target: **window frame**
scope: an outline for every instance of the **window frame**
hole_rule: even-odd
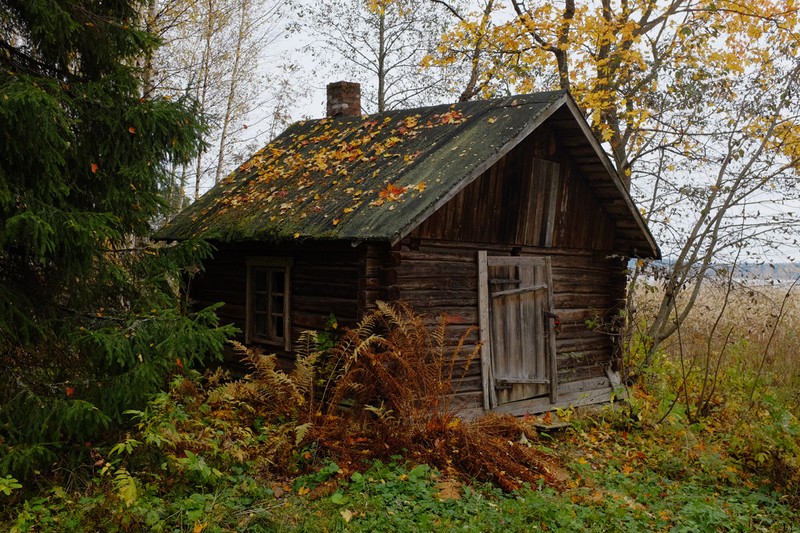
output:
[[[291,351],[291,281],[292,259],[283,257],[260,257],[246,257],[246,309],[245,342],[281,346],[287,351]],[[266,306],[265,310],[256,310],[256,295],[260,288],[256,286],[256,276],[259,271],[266,271],[267,288],[264,292]],[[266,314],[267,334],[256,334],[256,314]],[[283,293],[277,292],[273,289],[273,275],[277,272],[283,272]],[[283,297],[283,307],[279,311],[271,307],[276,297]],[[282,332],[275,331],[273,320],[278,317],[282,318]]]

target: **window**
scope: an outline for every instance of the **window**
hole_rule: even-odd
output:
[[[287,258],[273,258],[260,257],[247,259],[247,287],[246,342],[258,342],[283,346],[287,351],[291,349],[290,336],[291,321],[290,308],[290,280],[291,260]]]

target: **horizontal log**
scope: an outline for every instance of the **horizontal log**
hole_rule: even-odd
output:
[[[457,277],[453,276],[443,277],[410,277],[402,279],[402,284],[398,284],[396,277],[393,283],[389,283],[390,286],[395,285],[399,289],[411,291],[424,290],[466,290],[477,291],[478,283],[477,275],[473,276],[461,276]]]
[[[610,347],[604,350],[594,350],[582,352],[571,352],[567,354],[557,353],[557,368],[561,371],[589,366],[608,366],[613,353]]]
[[[480,376],[476,376],[469,379],[458,380],[453,383],[453,389],[455,393],[482,392],[482,381]]]
[[[304,312],[293,310],[292,315],[292,327],[301,331],[305,329],[318,330],[323,330],[327,323],[330,314]],[[351,327],[355,325],[357,319],[353,316],[335,315],[339,328]]]
[[[564,395],[579,392],[595,391],[612,387],[607,377],[595,377],[591,378],[567,382],[559,383],[559,393]]]
[[[556,308],[575,308],[579,307],[602,308],[612,307],[613,303],[609,294],[584,294],[566,293],[554,291],[553,301]]]
[[[398,264],[409,261],[416,262],[420,261],[435,262],[444,262],[451,263],[458,262],[475,264],[477,260],[477,253],[471,250],[465,250],[460,253],[449,253],[445,251],[431,252],[407,250],[399,252],[395,252],[399,257]]]
[[[335,265],[327,264],[322,264],[318,265],[298,265],[292,268],[292,273],[293,279],[298,280],[335,278],[342,279],[357,279],[359,275],[358,267],[354,264]]]
[[[449,403],[448,410],[457,414],[461,417],[466,419],[465,414],[476,410],[481,409],[483,401],[483,395],[482,391],[476,392],[470,390],[466,390],[453,395],[448,398]]]
[[[327,284],[310,284],[306,285],[294,285],[292,288],[292,300],[309,298],[332,299],[340,299],[344,300],[351,299],[355,300],[355,295],[357,291],[357,286],[353,285]]]
[[[476,293],[455,294],[457,293],[439,294],[440,295],[401,292],[399,295],[401,299],[415,308],[420,309],[426,309],[428,313],[433,309],[445,306],[467,308],[477,307],[478,303],[478,297]]]
[[[558,315],[562,325],[569,323],[575,324],[579,323],[584,324],[586,320],[593,319],[597,317],[596,310],[582,307],[572,307],[574,308],[559,306],[555,306],[555,313]]]
[[[374,278],[363,277],[358,280],[358,289],[386,289],[386,284],[379,278]]]
[[[415,279],[422,276],[449,277],[477,277],[477,265],[470,263],[460,263],[433,261],[406,261],[401,265],[394,268],[398,281],[407,278]]]
[[[587,258],[575,263],[565,264],[562,259],[558,260],[554,258],[552,262],[552,273],[555,278],[562,279],[574,278],[581,281],[602,280],[607,278],[611,273],[615,271],[614,267],[602,260],[594,260]],[[616,267],[621,270],[623,267]]]
[[[607,295],[611,294],[611,285],[607,276],[602,279],[587,281],[569,278],[561,279],[553,278],[553,287],[555,293],[596,294],[603,294]]]
[[[601,377],[605,376],[605,366],[600,364],[596,365],[586,366],[559,370],[558,374],[559,378],[559,383],[564,382],[568,382],[586,379]]]
[[[616,337],[611,335],[604,331],[590,329],[581,323],[576,324],[570,323],[564,323],[562,320],[562,329],[556,336],[556,342],[567,351],[570,347],[579,348],[585,344],[598,344],[615,341]]]
[[[310,296],[296,296],[292,300],[291,305],[293,310],[308,312],[317,312],[327,314],[333,313],[334,315],[351,316],[355,315],[356,303],[355,299],[337,298],[321,298]]]

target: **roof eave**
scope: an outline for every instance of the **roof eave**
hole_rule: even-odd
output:
[[[650,249],[650,256],[639,255],[635,248],[629,252],[636,257],[650,257],[658,259],[662,256],[659,248],[642,217],[635,205],[629,191],[623,182],[616,168],[612,163],[607,154],[595,136],[577,104],[572,97],[565,93],[563,100],[592,148],[608,173],[619,195],[623,199],[630,214]]]

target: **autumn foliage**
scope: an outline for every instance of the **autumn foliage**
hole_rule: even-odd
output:
[[[404,450],[413,461],[434,466],[443,471],[468,479],[475,478],[496,483],[506,490],[514,490],[526,483],[535,484],[542,480],[556,486],[564,483],[565,476],[554,459],[518,442],[524,434],[534,438],[535,430],[512,416],[490,416],[470,422],[459,418],[456,388],[461,377],[457,371],[474,363],[478,352],[476,347],[465,350],[464,341],[450,354],[444,352],[444,319],[430,332],[423,318],[402,304],[393,306],[379,302],[377,309],[352,330],[346,332],[331,354],[335,361],[332,385],[329,398],[325,398],[312,430],[318,444],[341,463],[357,464],[364,459],[386,458]],[[466,362],[458,362],[462,351],[467,351]]]
[[[568,477],[557,460],[531,446],[536,440],[535,430],[523,420],[508,416],[492,416],[470,421],[459,418],[453,390],[460,377],[456,369],[470,366],[478,350],[460,345],[451,355],[443,352],[444,321],[430,331],[423,318],[404,306],[381,304],[352,330],[346,330],[332,349],[320,350],[319,334],[308,332],[300,339],[296,364],[288,373],[279,367],[277,357],[235,344],[252,371],[242,379],[226,381],[221,371],[208,376],[204,384],[186,379],[177,381],[170,394],[161,395],[146,411],[136,413],[140,437],[132,437],[116,447],[117,453],[129,449],[131,461],[148,453],[167,454],[178,470],[187,457],[202,457],[221,472],[230,467],[226,459],[248,464],[250,471],[264,480],[278,480],[314,472],[323,464],[334,462],[341,467],[341,475],[364,470],[377,460],[389,461],[401,455],[414,463],[432,465],[451,478],[489,481],[510,492],[528,483],[564,487]]]

